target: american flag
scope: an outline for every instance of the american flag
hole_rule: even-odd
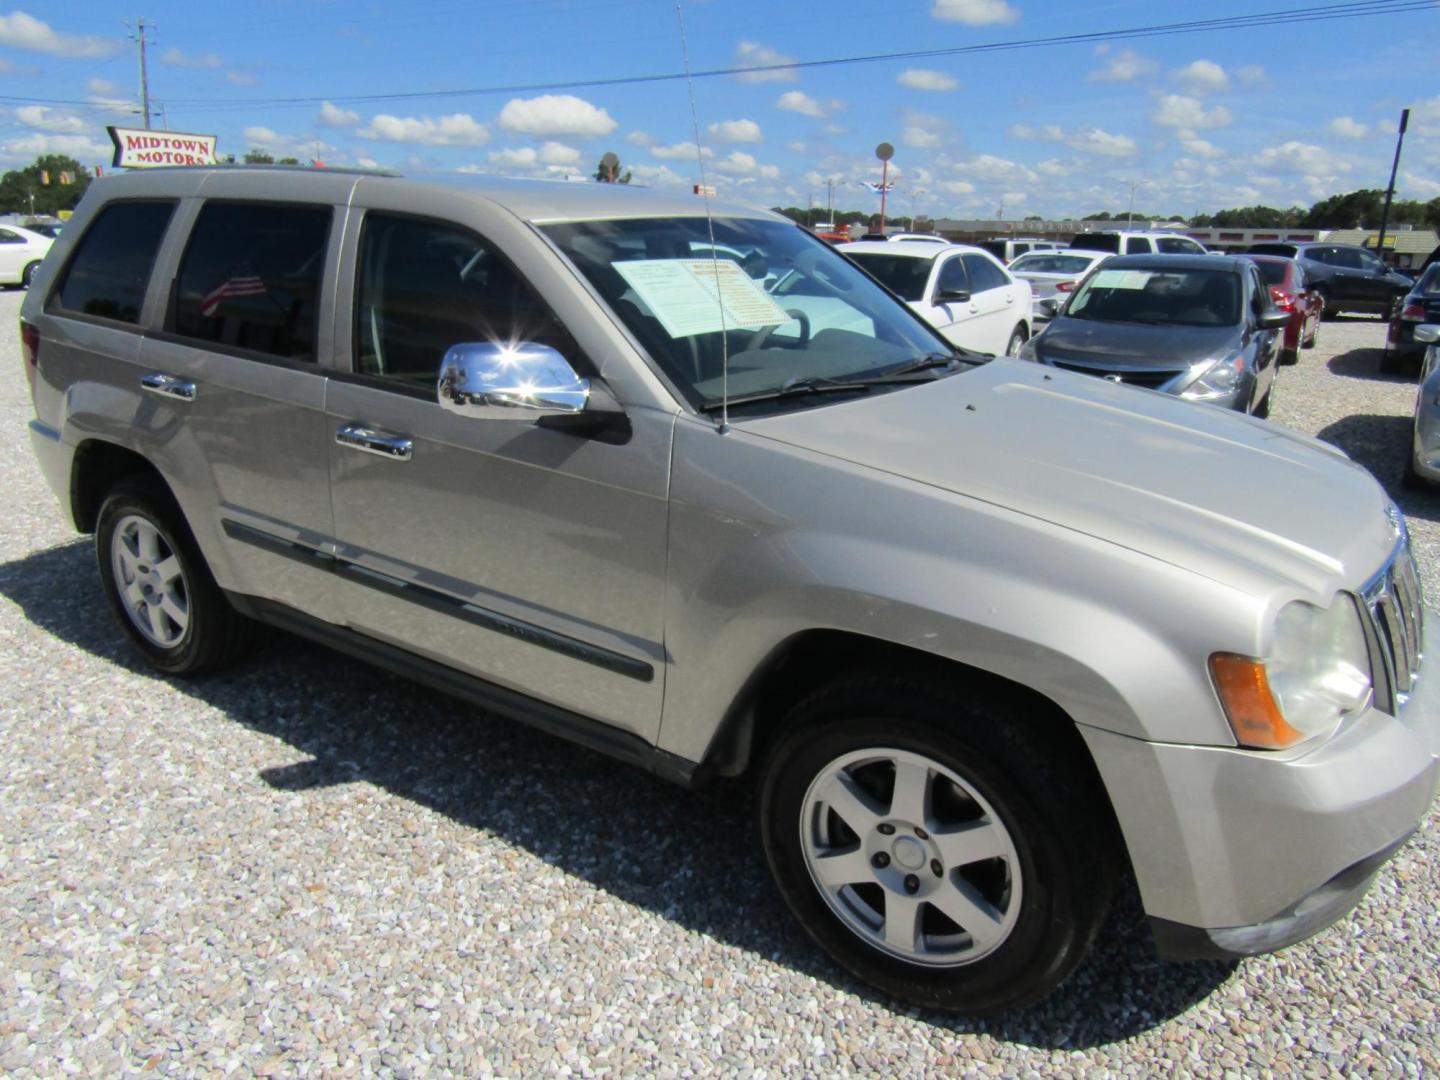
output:
[[[267,290],[262,280],[249,264],[242,262],[235,266],[224,281],[203,298],[200,311],[203,317],[213,317],[222,300],[230,298],[266,295]]]
[[[870,181],[860,181],[860,186],[865,187],[873,193],[878,194],[891,191],[895,186],[895,181],[890,181],[885,183]]]

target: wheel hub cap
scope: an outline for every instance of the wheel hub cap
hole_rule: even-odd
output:
[[[892,849],[892,857],[895,863],[907,870],[917,870],[926,865],[929,860],[928,855],[923,844],[913,837],[902,837],[894,842]]]

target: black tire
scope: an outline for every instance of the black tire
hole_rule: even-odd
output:
[[[1408,449],[1402,476],[1402,487],[1410,491],[1435,493],[1436,485],[1419,475],[1414,466],[1414,453],[1413,446]]]
[[[1103,791],[1096,780],[1027,726],[1034,718],[1003,699],[987,698],[984,703],[919,680],[858,676],[818,691],[791,711],[786,732],[767,760],[760,785],[759,828],[768,866],[785,900],[806,931],[846,970],[897,999],[922,1008],[987,1015],[1021,1008],[1046,996],[1080,965],[1108,909],[1117,874],[1117,844]],[[934,764],[931,777],[948,770],[982,798],[976,801],[988,830],[997,820],[1007,832],[1014,856],[938,869],[938,860],[911,872],[902,886],[911,892],[912,879],[927,873],[921,889],[992,888],[1003,882],[994,910],[1003,910],[1008,928],[988,950],[967,961],[960,952],[943,967],[902,958],[848,926],[814,881],[802,832],[821,817],[810,803],[811,785],[849,755],[871,752],[917,755]],[[842,886],[835,897],[871,897],[889,910],[889,894],[906,903],[893,880],[888,894],[878,878],[903,872],[898,848],[894,861],[859,860],[862,867],[876,867],[875,880]],[[932,931],[938,910],[921,897],[920,938],[980,945],[957,921]],[[885,823],[866,830],[872,841],[913,844],[904,822],[884,837]],[[943,825],[930,817],[936,836],[913,830],[923,841],[941,842]],[[978,872],[991,874],[988,886],[955,877]],[[872,783],[884,766],[862,765]],[[871,933],[886,934],[888,918]]]
[[[1008,342],[1005,355],[1013,357],[1018,355],[1020,350],[1028,340],[1029,336],[1023,323],[1017,324]]]
[[[252,624],[233,609],[215,582],[173,498],[159,482],[141,479],[122,480],[107,495],[99,512],[95,536],[97,562],[104,591],[116,620],[132,644],[151,666],[170,675],[195,676],[219,670],[242,654],[251,640]],[[161,558],[149,560],[142,554],[137,573],[128,584],[116,577],[132,572],[118,565],[117,543],[127,545],[129,537],[148,528],[153,529]],[[141,622],[149,623],[146,614],[160,604],[127,599],[127,588],[132,598],[157,596],[161,590],[180,600],[185,619],[184,627],[168,615],[158,615],[161,632],[141,630]],[[162,566],[174,555],[172,583],[157,591]],[[125,537],[117,542],[116,533],[126,529]]]
[[[1328,291],[1326,288],[1320,287],[1313,290],[1320,298],[1322,302],[1321,320],[1334,318],[1338,314],[1338,310],[1332,307]]]
[[[32,285],[34,277],[40,265],[40,261],[36,261],[29,264],[23,269],[21,279],[21,285],[27,289]]]
[[[1270,417],[1274,387],[1273,381],[1272,384],[1263,398],[1257,403],[1252,411],[1252,415],[1258,418],[1265,419]]]
[[[1396,350],[1385,348],[1382,353],[1378,367],[1380,374],[1398,375],[1404,373],[1405,366],[1403,355]]]
[[[1299,354],[1297,349],[1282,349],[1278,352],[1278,364],[1281,366],[1293,366],[1299,363]]]
[[[1308,340],[1302,339],[1300,348],[1304,349],[1312,349],[1316,347],[1318,340],[1320,322],[1323,320],[1317,317],[1314,324],[1314,327]]]

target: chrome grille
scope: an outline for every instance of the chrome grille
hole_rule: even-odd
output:
[[[1363,588],[1362,596],[1370,619],[1372,632],[1377,705],[1396,716],[1409,698],[1419,673],[1423,647],[1423,600],[1418,575],[1407,535],[1403,532],[1389,563]]]

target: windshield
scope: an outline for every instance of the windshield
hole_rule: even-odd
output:
[[[1014,261],[1010,267],[1011,272],[1018,274],[1026,272],[1067,274],[1072,275],[1084,273],[1095,260],[1087,256],[1046,253],[1035,253],[1022,256]]]
[[[1076,291],[1064,313],[1066,317],[1098,321],[1193,326],[1218,326],[1238,324],[1240,312],[1240,278],[1231,270],[1157,269],[1138,267],[1121,269],[1101,268]]]
[[[792,225],[760,219],[716,218],[712,245],[706,220],[702,217],[596,221],[543,225],[542,230],[572,262],[680,392],[698,409],[722,401],[727,354],[729,398],[766,394],[803,381],[847,380],[877,377],[937,354],[952,355],[953,347],[832,248]],[[899,259],[929,273],[930,259]]]
[[[933,264],[931,259],[871,252],[853,252],[847,256],[905,301],[920,301],[924,299],[925,290]]]

